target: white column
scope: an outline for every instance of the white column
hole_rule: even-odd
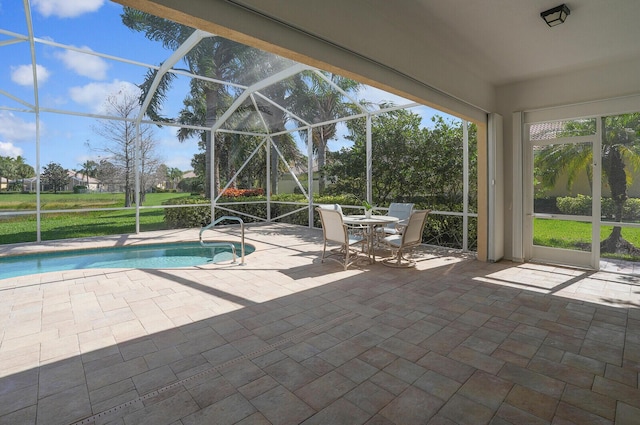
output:
[[[372,122],[371,115],[367,115],[366,120],[366,198],[369,203],[373,204],[372,195],[372,128]]]

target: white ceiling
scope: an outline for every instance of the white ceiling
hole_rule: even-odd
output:
[[[640,0],[570,0],[565,2],[572,12],[564,24],[551,28],[541,19],[540,12],[561,4],[554,0],[416,0],[412,1],[366,0],[295,0],[226,0],[230,3],[238,4],[318,37],[382,63],[392,62],[394,57],[437,52],[449,61],[463,67],[482,80],[495,86],[602,65],[606,63],[619,62],[640,57]]]

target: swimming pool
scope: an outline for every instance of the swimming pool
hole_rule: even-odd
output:
[[[198,242],[185,243],[159,244],[101,248],[0,257],[0,279],[15,277],[47,272],[97,268],[122,268],[155,269],[178,268],[202,265],[210,263],[231,262],[233,258],[231,246],[202,247]],[[236,248],[237,262],[241,262],[241,250],[240,243],[233,242]],[[256,249],[251,245],[245,243],[245,255],[252,253]]]

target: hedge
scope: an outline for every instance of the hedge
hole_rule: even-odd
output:
[[[558,197],[555,204],[562,214],[575,215],[591,215],[591,210],[592,196],[578,195],[575,197]],[[640,199],[636,198],[628,198],[623,205],[623,220],[637,220],[640,216]],[[602,198],[601,203],[601,216],[607,219],[613,219],[615,216],[615,204],[611,198]]]
[[[212,221],[210,211],[210,200],[197,196],[178,198],[167,200],[163,205],[175,205],[206,204],[206,206],[198,207],[172,208],[166,208],[164,218],[166,224],[171,228],[183,228],[200,227],[208,224]],[[267,211],[266,196],[240,196],[235,192],[231,192],[232,196],[224,196],[219,199],[218,203],[234,202],[234,205],[220,206],[235,210],[245,223],[264,221],[252,217],[267,218]],[[286,194],[272,196],[271,217],[277,217],[302,207],[299,205],[280,204],[276,202],[305,202],[304,195]],[[315,203],[328,203],[353,204],[354,199],[350,196],[325,196],[313,198]],[[290,215],[279,221],[287,223],[308,226],[308,214],[305,210]],[[230,214],[221,208],[216,208],[216,218]],[[313,223],[319,227],[320,223],[318,218]],[[347,208],[345,213],[356,213]]]
[[[210,200],[197,196],[170,199],[163,204],[168,205],[207,204],[200,207],[176,208],[166,208],[164,218],[165,222],[169,228],[189,228],[205,226],[211,222],[210,215]],[[429,215],[422,240],[430,244],[457,249],[462,249],[463,217],[440,215]],[[244,204],[235,204],[227,207],[244,214],[238,214],[246,223],[263,221],[244,215],[245,214],[263,218],[267,216],[266,196],[233,196],[220,198],[219,203],[232,202],[237,203],[248,202]],[[314,197],[314,204],[342,204],[344,214],[353,214],[362,213],[359,200],[350,194],[341,196],[320,196]],[[277,202],[305,202],[304,196],[295,194],[272,195],[271,217],[274,218],[300,208],[300,205],[281,204]],[[277,222],[308,226],[308,211],[304,209],[279,220]],[[477,220],[469,219],[469,250],[475,250],[477,241]],[[416,203],[415,208],[441,209],[437,205],[431,206]],[[231,215],[222,209],[216,208],[216,217]],[[321,227],[319,216],[314,211],[314,227]],[[355,207],[344,207],[344,205],[355,205]]]

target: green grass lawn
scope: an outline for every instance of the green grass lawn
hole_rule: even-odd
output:
[[[101,208],[124,207],[124,194],[120,193],[88,193],[84,194],[62,193],[55,194],[51,193],[43,193],[40,198],[41,202],[41,206],[42,210],[63,209]],[[13,210],[36,210],[36,194],[8,193],[4,193],[0,192],[0,211]],[[146,195],[144,206],[150,206],[161,205],[165,200],[180,197],[185,197],[190,195],[182,193],[150,193]]]
[[[115,211],[70,212],[42,215],[41,221],[42,240],[50,240],[130,233],[135,233],[135,209]],[[51,210],[93,208],[115,208],[124,206],[124,195],[107,193],[91,194],[41,194],[42,210]],[[36,241],[36,212],[32,214],[9,217],[0,217],[0,244],[31,242]],[[35,194],[1,194],[0,199],[0,212],[35,210]],[[140,230],[145,231],[166,229],[163,209],[140,210]],[[190,196],[183,193],[151,193],[146,195],[146,199],[142,206],[152,206],[161,205],[167,199]]]
[[[591,230],[592,228],[591,223],[542,219],[534,219],[534,245],[572,249],[591,250]],[[640,248],[640,229],[636,228],[623,228],[622,233],[623,237],[635,246]],[[612,226],[601,226],[600,231],[600,241],[604,240],[612,233]],[[602,255],[612,258],[622,258],[637,261],[640,259],[620,255],[604,254]]]
[[[129,210],[109,211],[73,212],[43,214],[41,224],[42,240],[50,240],[96,236],[135,233],[135,209]],[[17,211],[33,211],[33,214],[6,217],[0,216],[0,244],[7,244],[36,241],[36,194],[12,194],[0,193],[0,212]],[[590,250],[592,226],[588,223],[542,219],[534,219],[534,245],[574,249]],[[46,193],[41,195],[42,210],[68,210],[88,208],[119,208],[124,206],[124,197],[123,193],[55,194]],[[140,231],[146,231],[166,229],[163,209],[144,210],[140,210]],[[142,206],[159,206],[168,199],[191,196],[183,193],[149,193]],[[640,229],[623,228],[622,233],[626,240],[640,248]],[[611,227],[602,226],[599,240],[604,240],[611,232]]]

